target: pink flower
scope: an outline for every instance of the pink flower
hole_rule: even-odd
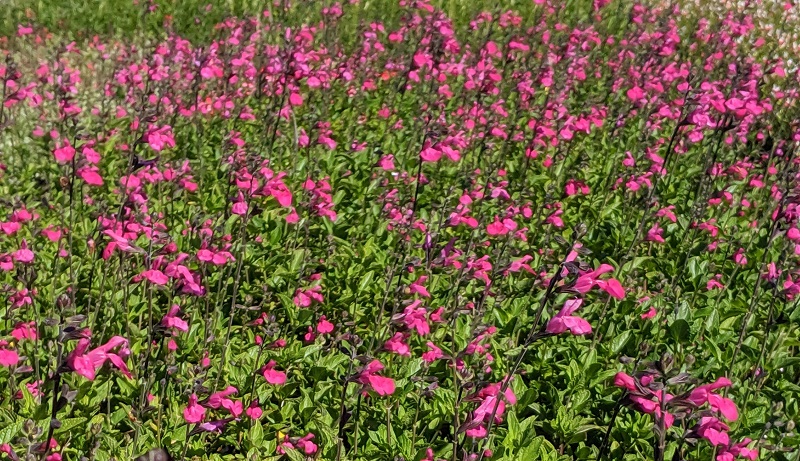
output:
[[[421,300],[417,300],[405,308],[403,312],[395,317],[396,320],[401,320],[407,328],[416,330],[417,333],[422,336],[426,335],[430,333],[430,326],[427,321],[427,310],[423,307],[417,307],[421,305]]]
[[[487,226],[487,233],[491,236],[504,235],[512,231],[516,230],[517,226],[516,222],[510,219],[506,218],[501,221],[497,216],[492,223]]]
[[[620,300],[625,298],[625,291],[620,282],[616,279],[612,278],[604,281],[599,279],[596,283],[598,287],[613,297]]]
[[[254,420],[260,419],[263,414],[263,410],[260,407],[257,399],[253,401],[245,411],[248,417]]]
[[[60,230],[52,228],[52,226],[48,226],[48,227],[41,231],[41,232],[46,238],[52,242],[56,242],[60,240],[62,233]]]
[[[296,446],[300,447],[307,455],[311,455],[315,453],[318,449],[317,445],[310,441],[316,436],[310,433],[300,439],[296,442]]]
[[[322,315],[317,325],[317,332],[320,334],[326,334],[330,333],[334,331],[334,325],[326,319],[326,316]]]
[[[293,106],[299,106],[303,104],[303,99],[301,95],[297,93],[292,93],[289,97],[289,103]]]
[[[177,305],[172,305],[172,306],[168,313],[162,318],[161,325],[167,328],[170,328],[184,332],[188,332],[188,323],[182,319],[178,317],[181,308]]]
[[[18,323],[12,331],[11,334],[17,341],[21,341],[24,339],[32,340],[36,340],[38,336],[36,328],[36,323],[33,321],[25,323]]]
[[[730,427],[713,417],[702,417],[694,432],[706,439],[713,445],[728,445],[730,440],[727,432]]]
[[[726,398],[714,393],[710,393],[708,396],[708,402],[711,408],[719,413],[724,417],[730,421],[736,421],[738,418],[738,410],[734,402],[730,399]]]
[[[569,331],[575,335],[585,335],[592,332],[591,325],[584,319],[571,315],[582,305],[583,299],[573,299],[567,301],[561,311],[549,321],[545,331],[552,334],[560,334]]]
[[[614,385],[618,387],[624,388],[631,392],[636,392],[637,388],[635,378],[623,372],[618,372],[614,378]]]
[[[189,399],[189,402],[183,413],[184,418],[187,423],[192,424],[201,422],[204,418],[206,410],[204,407],[198,404],[198,399],[196,394],[192,394]]]
[[[402,333],[398,332],[384,344],[384,349],[402,356],[410,356],[410,348],[406,342],[407,336]]]
[[[0,341],[0,365],[7,367],[15,366],[19,362],[20,358],[18,354],[14,350],[8,349],[6,347],[5,341]]]
[[[162,286],[167,284],[169,281],[169,279],[162,271],[154,269],[143,271],[140,275],[147,279],[151,283]]]
[[[442,358],[444,355],[441,349],[436,346],[433,342],[428,341],[426,344],[428,347],[430,349],[422,354],[422,358],[426,363],[431,363],[438,359]]]
[[[248,210],[248,206],[246,202],[244,201],[240,201],[233,204],[231,211],[233,214],[242,216],[246,215]]]
[[[394,161],[393,163],[394,157],[390,154],[382,157],[381,158],[378,163],[378,167],[379,167],[386,171],[390,171],[395,169]]]
[[[88,184],[94,186],[102,186],[104,183],[102,176],[99,174],[99,170],[94,167],[90,168],[86,167],[84,168],[78,169],[77,174],[80,177]]]
[[[104,365],[106,361],[109,361],[127,377],[130,379],[131,375],[123,358],[127,356],[130,352],[127,348],[128,341],[124,338],[119,336],[114,336],[106,343],[86,353],[91,341],[87,338],[80,339],[74,350],[69,355],[67,359],[68,366],[78,374],[90,380],[94,380],[97,371]],[[118,354],[110,352],[115,349],[119,349]]]
[[[411,294],[418,294],[423,297],[429,298],[431,296],[427,289],[422,285],[427,281],[428,277],[426,276],[420,276],[416,281],[410,284],[409,289]]]
[[[238,391],[236,387],[232,386],[228,386],[225,390],[217,392],[211,395],[205,403],[204,405],[209,408],[216,409],[222,407],[225,401],[230,401],[226,398],[230,395],[236,394]]]
[[[13,253],[12,257],[15,261],[26,264],[33,261],[35,256],[33,252],[28,248],[27,243],[24,239],[21,244],[21,248]]]
[[[754,461],[758,458],[758,449],[756,448],[751,449],[746,447],[753,441],[751,439],[745,438],[740,442],[728,447],[722,448],[717,456],[717,461],[733,461],[734,457],[739,457]]]
[[[663,230],[656,222],[648,231],[646,238],[646,241],[653,241],[659,243],[665,243],[665,239],[663,237]]]
[[[626,91],[626,95],[631,101],[635,103],[640,101],[645,95],[644,91],[639,86],[635,86]]]
[[[4,222],[0,223],[0,231],[7,235],[14,235],[21,227],[21,223],[12,221],[10,222]]]
[[[381,371],[384,367],[378,360],[373,360],[363,369],[356,379],[356,381],[366,386],[374,391],[379,395],[383,396],[393,394],[395,390],[395,382],[390,378],[377,375],[377,372]]]
[[[68,163],[72,161],[75,155],[76,151],[68,142],[63,145],[58,145],[58,143],[56,148],[53,153],[55,158],[58,163],[63,164]]]
[[[282,385],[286,383],[287,377],[286,373],[275,369],[276,363],[274,360],[270,360],[265,366],[262,373],[267,382],[274,385]]]
[[[299,307],[307,307],[311,306],[312,302],[322,303],[324,299],[321,293],[322,288],[318,285],[308,289],[297,289],[294,296],[293,300],[295,305]]]
[[[470,421],[466,422],[467,430],[467,436],[474,438],[482,438],[488,435],[485,425],[490,422],[493,414],[495,423],[502,423],[502,417],[505,412],[506,404],[515,405],[517,401],[515,396],[510,386],[506,388],[504,393],[500,396],[500,391],[503,381],[499,383],[490,384],[468,399],[479,401],[480,405],[473,413]]]
[[[228,398],[227,397],[238,392],[236,388],[232,386],[228,386],[225,390],[212,394],[203,404],[209,408],[216,409],[223,408],[229,411],[233,417],[238,417],[244,410],[241,401],[234,401]]]
[[[653,308],[652,305],[648,311],[648,312],[642,314],[639,316],[643,319],[651,319],[655,317],[657,313],[657,311],[654,306]]]
[[[166,125],[156,129],[151,129],[145,136],[147,142],[154,151],[159,152],[165,148],[170,148],[175,147],[175,142],[171,126]]]

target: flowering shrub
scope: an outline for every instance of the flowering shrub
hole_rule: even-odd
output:
[[[226,7],[212,4],[184,11],[150,2],[101,2],[120,24],[134,17],[140,26],[118,36],[55,28],[42,4],[21,15],[0,42],[0,278],[0,460],[313,459],[347,460],[686,459],[797,459],[799,402],[800,187],[797,10],[791,3],[697,4],[690,2],[548,1],[481,6],[403,0],[398,2],[273,2],[260,11],[226,11],[212,27],[204,27]]]

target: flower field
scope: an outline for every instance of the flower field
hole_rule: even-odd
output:
[[[800,204],[800,4],[768,0],[733,3],[602,0],[467,2],[417,0],[156,2],[99,0],[88,5],[11,0],[0,29],[0,461],[333,460],[477,461],[490,460],[800,460]]]

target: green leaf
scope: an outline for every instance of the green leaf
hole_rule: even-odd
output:
[[[291,461],[304,461],[304,458],[302,454],[297,450],[292,448],[285,447],[283,448],[286,454]]]
[[[691,332],[689,323],[683,319],[677,319],[670,323],[668,328],[671,335],[673,339],[677,342],[682,344],[690,341]]]
[[[10,424],[0,430],[0,444],[5,444],[11,442],[21,430],[24,424],[24,420],[21,419],[16,421],[12,424]]]
[[[557,453],[553,445],[542,436],[536,436],[529,445],[520,450],[517,459],[524,460],[553,460],[557,458]]]
[[[74,418],[69,418],[60,420],[62,426],[58,429],[58,433],[68,431],[74,428],[84,424],[87,422],[87,418],[83,417],[78,417]]]
[[[632,335],[632,330],[627,329],[619,335],[615,337],[611,340],[611,350],[616,354],[620,354],[627,344],[630,339]]]
[[[253,447],[260,447],[263,441],[264,437],[263,427],[260,421],[256,420],[253,424],[249,431],[249,441]]]

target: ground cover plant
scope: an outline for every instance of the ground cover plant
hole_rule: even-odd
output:
[[[219,3],[98,2],[94,9],[59,0],[48,3],[11,2],[1,25],[0,95],[0,460],[238,459],[255,460],[569,460],[799,459],[800,336],[799,118],[797,60],[798,10],[791,2],[700,3],[607,1],[460,3],[426,1]]]

